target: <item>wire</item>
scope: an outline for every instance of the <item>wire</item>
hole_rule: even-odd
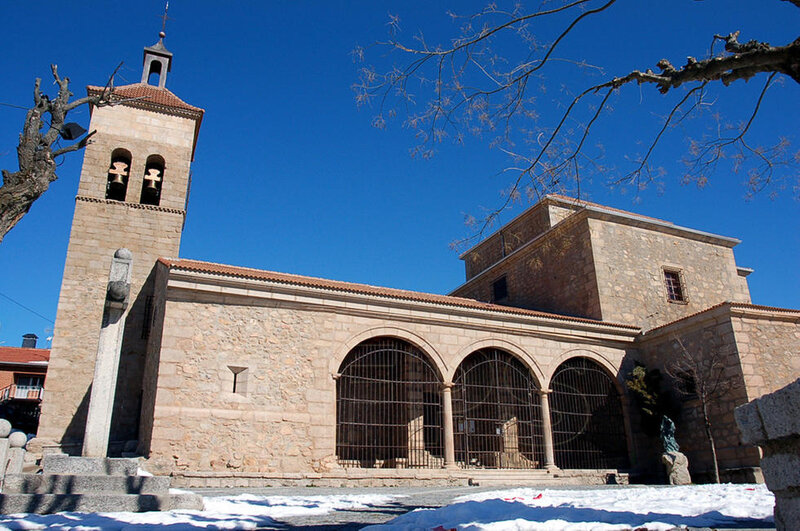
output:
[[[49,322],[54,324],[54,321],[17,301],[1,292],[0,291],[0,296],[8,300],[24,309],[45,320]]]
[[[21,109],[25,110],[29,110],[29,107],[26,107],[12,104],[1,102],[0,101],[0,106],[5,106],[13,108]]]

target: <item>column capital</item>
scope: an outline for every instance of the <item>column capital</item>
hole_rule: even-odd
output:
[[[549,389],[539,389],[538,392],[540,396],[546,396],[552,393],[553,393],[553,391]]]
[[[452,389],[455,385],[452,381],[447,381],[449,382],[444,382],[440,384],[440,388],[444,391],[448,391]]]
[[[341,378],[342,374],[340,373],[331,373],[331,376],[333,380],[338,380]]]

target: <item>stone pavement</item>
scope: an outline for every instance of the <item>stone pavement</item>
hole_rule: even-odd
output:
[[[317,531],[340,530],[357,530],[368,525],[384,523],[407,512],[421,508],[436,508],[449,504],[456,498],[464,495],[516,487],[511,485],[505,487],[492,486],[482,487],[473,486],[461,487],[385,487],[363,488],[291,487],[281,487],[254,489],[191,489],[202,496],[232,496],[245,493],[256,495],[273,496],[318,496],[372,494],[403,496],[383,505],[373,506],[367,509],[334,511],[321,515],[288,517],[277,519],[278,526],[259,528],[280,530],[299,529]],[[596,488],[601,489],[615,489],[631,487],[613,485],[601,486],[554,486],[548,485],[541,488],[564,490]],[[745,531],[749,528],[717,528]],[[685,529],[698,531],[705,528],[690,528]],[[760,531],[774,529],[759,527]]]

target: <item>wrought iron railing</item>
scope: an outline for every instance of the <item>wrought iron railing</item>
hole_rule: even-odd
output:
[[[31,400],[36,399],[41,400],[43,397],[44,390],[42,386],[27,386],[12,384],[0,390],[0,401],[4,401],[12,399],[26,399]]]

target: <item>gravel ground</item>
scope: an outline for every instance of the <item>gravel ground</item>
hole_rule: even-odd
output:
[[[418,508],[437,508],[449,504],[457,497],[478,492],[499,490],[516,487],[512,485],[504,487],[494,486],[486,487],[403,487],[347,488],[303,487],[281,487],[257,489],[193,489],[202,496],[230,496],[246,493],[258,495],[287,496],[320,496],[364,493],[403,496],[383,505],[378,505],[365,509],[351,511],[345,510],[334,511],[323,515],[289,517],[277,520],[279,525],[262,529],[299,529],[319,531],[332,530],[356,530],[368,525],[384,523],[400,515]],[[565,490],[595,488],[602,489],[637,488],[624,486],[560,487],[547,485],[541,488]],[[692,531],[698,528],[687,528]]]

